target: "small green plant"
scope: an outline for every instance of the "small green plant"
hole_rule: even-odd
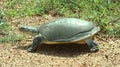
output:
[[[12,31],[9,29],[11,29],[7,23],[5,21],[5,23],[0,25],[0,43],[7,42],[13,42],[24,39],[26,37],[23,35],[18,35]]]
[[[3,30],[8,30],[9,26],[7,23],[1,23],[0,26],[0,31]]]
[[[1,37],[0,39],[0,43],[7,42],[14,42],[19,41],[25,38],[25,36],[23,35],[19,35],[19,36],[16,34],[12,32],[12,33]]]

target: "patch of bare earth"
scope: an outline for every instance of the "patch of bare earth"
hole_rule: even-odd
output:
[[[100,47],[98,52],[89,52],[88,47],[87,45],[74,44],[58,45],[50,45],[44,44],[38,47],[38,50],[34,53],[27,52],[27,50],[29,46],[32,42],[32,38],[34,38],[29,36],[27,38],[21,41],[17,42],[17,45],[10,43],[1,43],[0,46],[0,67],[120,67],[120,40],[118,39],[112,38],[114,39],[108,38],[104,38],[105,35],[101,35],[96,35],[97,37],[95,37],[95,41],[96,41],[101,45],[99,45]],[[20,34],[17,29],[19,26],[23,25],[27,25],[38,26],[45,23],[53,20],[57,18],[55,17],[47,16],[41,17],[37,16],[33,16],[31,17],[27,17],[19,19],[13,19],[11,22],[11,27],[15,28],[15,33],[16,31],[19,35]],[[107,39],[107,43],[106,41]],[[106,40],[103,40],[104,39]]]

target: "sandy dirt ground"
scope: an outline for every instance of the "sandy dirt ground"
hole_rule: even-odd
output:
[[[39,46],[37,51],[33,53],[27,52],[28,46],[29,48],[32,42],[32,38],[34,37],[29,36],[25,39],[17,42],[18,43],[1,43],[0,46],[0,67],[120,67],[120,39],[114,38],[108,38],[104,37],[107,36],[100,33],[95,36],[95,40],[99,45],[100,46],[99,51],[95,52],[89,52],[88,47],[87,45],[73,44],[75,43],[70,44],[66,44],[60,45],[62,44],[56,45],[50,45],[44,44],[40,46]],[[38,26],[45,23],[53,20],[57,18],[57,17],[46,16],[46,15],[42,17],[38,16],[34,16],[17,19],[13,19],[9,22],[11,23],[11,27],[15,28],[15,32],[21,35],[18,30],[17,30],[19,26],[23,25],[27,25]]]

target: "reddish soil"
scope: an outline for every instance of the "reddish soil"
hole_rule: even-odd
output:
[[[27,52],[28,47],[29,47],[32,42],[32,39],[33,37],[28,36],[26,39],[19,41],[18,42],[14,44],[15,43],[1,43],[0,46],[0,67],[120,67],[120,40],[116,38],[105,38],[106,35],[98,34],[95,36],[95,40],[99,45],[100,46],[99,51],[95,52],[89,52],[88,47],[87,45],[74,44],[58,45],[50,45],[44,44],[38,47],[38,50],[34,53]],[[17,30],[19,26],[23,25],[27,25],[38,26],[45,23],[53,20],[57,18],[58,17],[45,16],[41,17],[35,16],[31,16],[33,17],[27,17],[19,19],[12,19],[11,24],[11,28],[12,26],[15,30],[14,31],[19,34],[20,34],[18,30]]]

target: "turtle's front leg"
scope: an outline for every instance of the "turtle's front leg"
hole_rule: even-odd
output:
[[[32,46],[28,48],[28,52],[31,52],[36,51],[37,46],[42,43],[42,39],[41,35],[36,35],[34,39],[33,40]]]

